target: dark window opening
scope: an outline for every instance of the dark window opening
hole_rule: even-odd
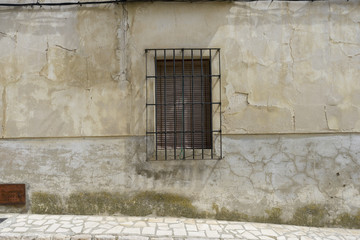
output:
[[[193,59],[191,60],[188,59],[184,60],[175,60],[175,64],[173,60],[157,60],[156,87],[156,122],[158,135],[157,140],[158,147],[162,149],[169,148],[212,149],[212,144],[211,119],[212,115],[211,106],[211,100],[210,65],[208,59]],[[167,68],[166,75],[164,74]]]

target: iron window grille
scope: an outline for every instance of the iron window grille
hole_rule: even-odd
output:
[[[222,159],[221,112],[221,93],[220,48],[199,48],[197,49],[145,49],[146,61],[146,143],[148,160],[181,160]]]

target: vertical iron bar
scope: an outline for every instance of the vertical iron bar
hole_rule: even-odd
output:
[[[220,104],[220,127],[219,125],[220,129],[220,159],[222,159],[222,133],[221,129],[222,125],[222,120],[221,116],[222,112],[221,101],[222,97],[221,99],[221,90],[222,92],[221,83],[221,67],[220,58],[221,60],[220,55],[220,49],[218,49],[219,65],[219,79],[220,83],[219,81],[220,91],[220,100],[219,98]]]
[[[210,106],[210,128],[212,128],[208,131],[212,131],[208,133],[210,133],[211,151],[211,159],[213,159],[213,121],[212,117],[213,110],[213,106],[212,101],[213,103],[212,92],[212,60],[211,49],[209,49],[209,79],[210,103],[209,108]]]
[[[204,159],[204,123],[203,118],[204,120],[203,111],[204,107],[203,92],[203,60],[202,49],[200,49],[201,68],[201,120],[202,132],[201,130],[202,138],[202,159]]]
[[[158,139],[157,120],[158,122],[157,110],[158,106],[157,99],[157,83],[158,85],[157,77],[158,79],[157,72],[157,50],[155,50],[155,120],[156,118],[155,125],[155,133],[156,137],[155,141],[156,151],[155,159],[158,160],[158,148],[157,143]]]
[[[148,50],[145,50],[145,54],[146,60],[145,58],[146,64],[145,63],[146,67],[145,66],[146,73],[146,80],[145,78],[146,84],[146,143],[145,141],[146,147],[146,157],[147,155],[146,159],[148,159],[148,133],[147,133],[149,129],[148,128],[148,104],[147,106],[148,100],[148,75],[147,62],[148,54],[147,56]]]
[[[166,83],[167,79],[166,74],[166,51],[164,48],[164,105],[162,105],[166,108],[164,109],[165,115],[165,160],[167,160],[167,105],[166,96],[167,92]]]
[[[184,49],[182,49],[182,107],[183,105],[182,114],[183,114],[182,121],[183,129],[182,127],[183,135],[183,144],[182,149],[183,159],[185,159],[185,114],[184,93],[184,81],[185,81],[184,77],[185,73],[184,64]]]
[[[173,51],[173,72],[174,92],[173,96],[174,100],[174,159],[177,159],[176,155],[177,139],[177,133],[176,116],[176,93],[177,95],[176,88],[176,79],[175,74],[176,76],[175,61],[175,48]]]
[[[194,115],[194,78],[194,64],[193,53],[193,49],[191,49],[191,53],[192,69],[192,74],[191,78],[192,88],[191,86],[192,94],[192,126],[192,137],[193,155],[193,159],[195,159],[195,146],[194,129],[195,122]]]

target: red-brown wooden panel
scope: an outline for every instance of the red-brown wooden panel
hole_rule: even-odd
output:
[[[25,188],[25,184],[0,184],[0,204],[25,204],[26,202]]]

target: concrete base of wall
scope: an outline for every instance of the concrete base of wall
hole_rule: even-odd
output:
[[[315,134],[311,135],[245,135],[223,136],[223,160],[181,161],[146,161],[145,137],[35,139],[0,140],[0,183],[25,183],[27,187],[27,206],[0,206],[0,212],[15,211],[25,212],[36,209],[46,209],[46,201],[52,201],[50,196],[60,199],[63,213],[67,213],[70,196],[91,196],[91,194],[105,193],[115,200],[119,195],[123,199],[137,199],[142,196],[142,201],[149,201],[144,198],[147,192],[155,202],[159,200],[166,202],[165,196],[189,206],[195,211],[210,216],[221,215],[230,216],[266,217],[279,215],[282,221],[293,221],[295,215],[303,211],[321,215],[330,223],[342,216],[351,218],[360,208],[360,134]],[[41,203],[43,208],[34,205],[33,200],[39,204],[41,196],[48,200]]]

